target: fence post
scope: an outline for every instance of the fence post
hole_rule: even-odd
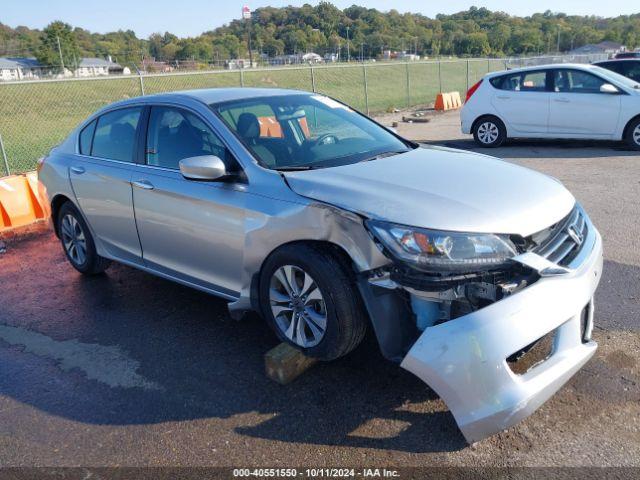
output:
[[[370,113],[369,106],[368,89],[368,85],[367,74],[366,64],[363,64],[363,78],[364,86],[365,106],[365,110],[367,115],[371,114]]]
[[[6,153],[4,146],[4,145],[1,134],[0,135],[0,151],[1,151],[7,176],[11,175],[10,174],[10,170]]]
[[[467,59],[466,64],[466,91],[468,91],[470,86],[470,63],[469,59]]]
[[[410,84],[410,78],[409,63],[407,60],[406,65],[406,84],[407,104],[407,108],[411,108]]]
[[[314,70],[313,66],[310,66],[311,74],[311,80],[312,88],[312,92],[316,93],[316,86]]]
[[[142,96],[146,95],[145,94],[144,85],[142,74],[142,73],[134,63],[134,68],[135,68],[139,78],[140,90]]]
[[[244,87],[244,75],[243,68],[240,68],[239,73],[240,71],[240,87]]]
[[[442,81],[441,66],[441,61],[442,60],[438,59],[438,69],[439,87],[439,93],[442,93],[443,89]]]

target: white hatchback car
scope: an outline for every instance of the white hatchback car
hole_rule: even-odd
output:
[[[640,84],[626,77],[593,65],[560,64],[532,67],[490,73],[469,89],[461,115],[462,133],[473,134],[476,142],[483,147],[498,147],[508,138],[547,138],[613,140],[625,140],[632,148],[640,149]]]

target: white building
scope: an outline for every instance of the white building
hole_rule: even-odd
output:
[[[321,63],[323,62],[323,58],[319,55],[315,53],[311,52],[302,55],[302,61],[305,63]]]
[[[123,67],[116,63],[112,62],[110,58],[106,59],[94,58],[82,58],[79,63],[78,67],[73,75],[77,77],[88,77],[103,76],[117,74],[130,74],[130,72],[125,72]]]
[[[0,80],[5,81],[29,79],[37,79],[42,77],[43,73],[41,66],[35,58],[10,58],[0,57]]]

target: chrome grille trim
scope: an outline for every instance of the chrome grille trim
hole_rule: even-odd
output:
[[[584,213],[580,207],[576,205],[570,214],[565,217],[555,229],[555,233],[542,244],[534,248],[533,252],[561,266],[567,266],[585,245],[589,232],[588,225]]]

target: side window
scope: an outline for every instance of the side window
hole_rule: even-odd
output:
[[[529,72],[522,72],[496,77],[490,81],[495,88],[502,90],[515,91],[538,91],[542,92],[546,91],[546,71],[533,71]]]
[[[576,70],[557,70],[554,74],[554,84],[556,92],[571,93],[600,93],[600,87],[607,82],[600,78],[587,72]]]
[[[80,133],[79,138],[79,150],[81,154],[86,155],[90,155],[94,132],[96,127],[97,119],[88,124]]]
[[[623,74],[628,77],[637,82],[640,82],[640,62],[626,62],[625,67]]]
[[[230,169],[234,169],[234,163],[230,154],[227,149],[217,136],[209,129],[199,117],[185,110],[172,107],[162,107],[158,106],[151,109],[148,128],[145,153],[146,161],[148,165],[174,169],[179,169],[179,161],[186,158],[205,155],[215,155],[224,161]]]
[[[109,159],[128,162],[132,162],[136,135],[136,131],[142,109],[139,107],[116,110],[105,114],[98,119],[91,151],[92,156]]]
[[[546,91],[546,71],[536,71],[534,72],[528,72],[523,75],[521,90],[524,91]]]

